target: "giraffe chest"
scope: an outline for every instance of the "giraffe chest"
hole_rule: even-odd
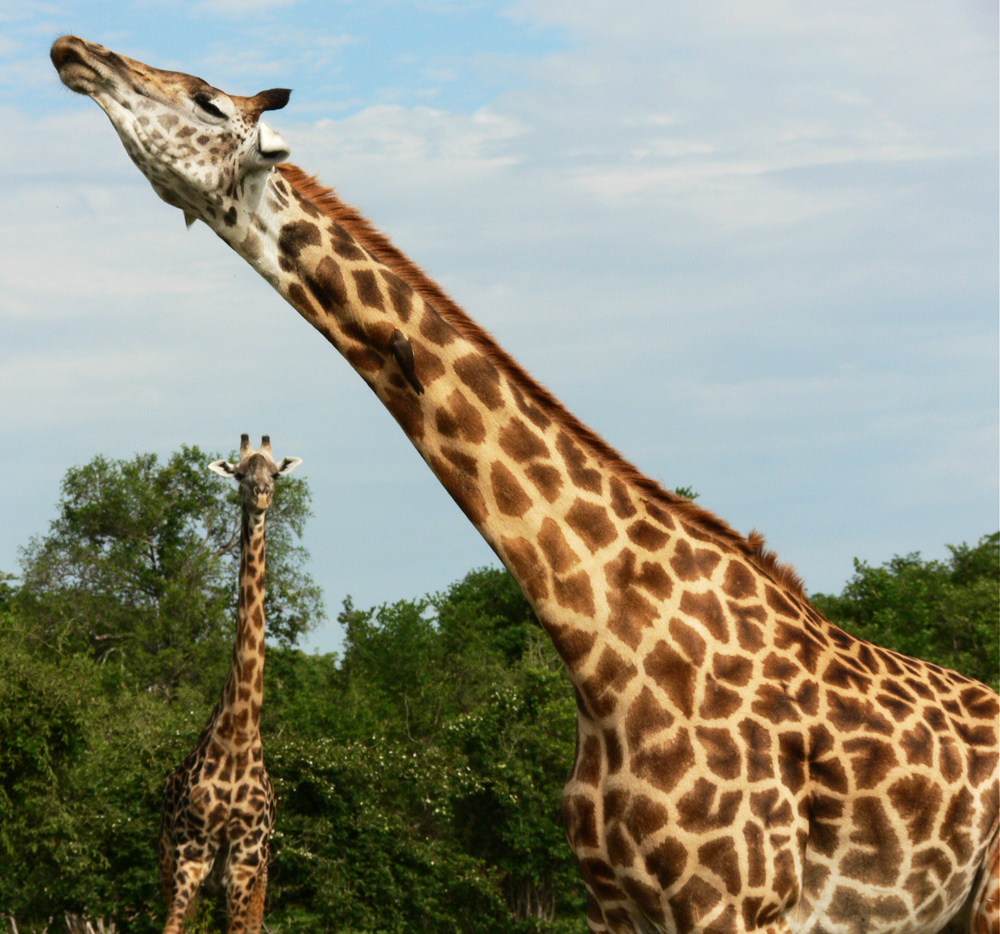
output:
[[[624,930],[675,932],[700,930],[701,920],[715,918],[718,930],[743,930],[733,926],[745,911],[756,921],[781,917],[798,897],[801,872],[801,848],[808,831],[795,794],[772,783],[768,793],[751,792],[741,771],[716,763],[715,770],[706,767],[704,753],[695,751],[692,724],[679,722],[660,732],[658,744],[641,748],[627,733],[580,717],[577,762],[564,792],[563,812],[568,838],[589,888],[600,903],[606,920],[620,919]]]
[[[844,660],[834,653],[813,669],[830,675],[824,685],[808,669],[774,668],[779,680],[752,678],[726,702],[719,698],[721,666],[695,673],[675,659],[657,685],[639,684],[620,691],[599,720],[580,710],[576,764],[564,793],[563,810],[568,839],[590,890],[608,922],[619,916],[624,931],[756,931],[775,923],[796,934],[934,934],[961,910],[998,820],[996,718],[978,727],[952,728],[935,706],[887,707],[886,681],[849,695],[835,675]],[[969,708],[979,696],[996,705],[984,689],[957,682]],[[761,671],[767,673],[771,649],[763,646]],[[958,709],[948,700],[942,706],[958,723]],[[590,698],[615,695],[615,691],[590,692]]]
[[[263,763],[263,749],[259,744],[246,750],[235,753],[218,751],[182,765],[169,777],[165,794],[166,814],[175,836],[202,842],[213,849],[223,841],[230,841],[251,835],[259,838],[267,833],[273,821],[275,810],[275,797],[272,783]]]

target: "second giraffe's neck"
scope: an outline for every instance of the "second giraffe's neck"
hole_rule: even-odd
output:
[[[244,509],[242,514],[236,633],[230,672],[225,685],[220,710],[215,726],[217,736],[235,748],[243,748],[255,742],[258,735],[263,693],[263,675],[265,656],[265,523],[264,516],[253,517]]]
[[[514,576],[543,622],[579,687],[600,651],[599,643],[616,618],[634,612],[621,595],[635,593],[638,606],[667,598],[671,587],[661,555],[655,562],[637,560],[637,554],[651,556],[687,537],[751,555],[755,549],[721,521],[665,491],[633,469],[526,374],[429,279],[355,211],[292,166],[280,166],[248,203],[238,203],[216,230],[342,353],[394,416],[431,469]],[[408,372],[398,344],[412,348],[413,366]]]

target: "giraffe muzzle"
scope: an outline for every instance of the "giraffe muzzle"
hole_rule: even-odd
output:
[[[61,81],[71,90],[77,93],[90,94],[94,88],[101,80],[101,74],[92,62],[87,42],[74,36],[64,36],[54,42],[50,52],[50,57],[59,75]]]

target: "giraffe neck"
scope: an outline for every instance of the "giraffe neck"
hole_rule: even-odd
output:
[[[605,654],[600,644],[618,619],[627,632],[613,637],[635,650],[643,635],[635,630],[644,614],[650,626],[650,604],[670,598],[670,555],[679,547],[684,562],[709,541],[717,551],[736,551],[767,569],[769,558],[715,517],[664,491],[629,465],[527,375],[433,283],[360,216],[291,165],[271,172],[263,186],[238,202],[214,228],[341,352],[394,416],[431,469],[514,576],[547,629],[579,690],[593,679],[594,667]],[[415,373],[425,391],[419,394],[391,350],[397,330],[412,345]]]
[[[236,633],[231,666],[214,725],[215,736],[234,748],[244,748],[257,741],[263,694],[263,675],[265,655],[265,618],[264,613],[265,583],[265,522],[263,514],[255,516],[244,509],[242,514]]]

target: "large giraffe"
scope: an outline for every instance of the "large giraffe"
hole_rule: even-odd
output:
[[[208,465],[215,473],[237,479],[241,503],[241,542],[235,639],[231,667],[220,697],[193,751],[168,777],[163,795],[160,858],[168,910],[164,934],[180,934],[193,907],[199,885],[219,858],[227,897],[228,934],[260,934],[266,890],[270,831],[275,815],[275,795],[264,765],[259,723],[262,702],[265,647],[265,518],[274,496],[275,480],[301,464],[301,458],[285,457],[278,465],[274,461],[267,435],[255,452],[246,434],[241,436],[240,461],[235,465],[221,459]]]
[[[811,608],[795,575],[763,550],[759,537],[742,538],[722,521],[644,478],[564,409],[365,219],[291,164],[284,141],[258,120],[263,110],[283,106],[289,92],[274,89],[249,98],[229,96],[193,76],[156,70],[73,36],[56,41],[51,56],[66,86],[91,96],[109,116],[130,155],[162,199],[209,225],[341,352],[391,412],[431,469],[516,578],[567,666],[579,706],[577,758],[562,802],[568,837],[587,886],[591,932],[766,932],[770,934],[913,934],[948,930],[998,933],[998,697],[988,688],[952,672],[875,647],[843,633]]]

